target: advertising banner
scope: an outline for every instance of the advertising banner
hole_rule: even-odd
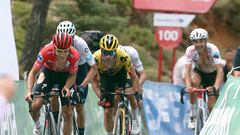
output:
[[[166,83],[160,83],[156,82],[146,81],[144,84],[143,104],[144,108],[144,114],[146,123],[148,130],[148,134],[151,135],[193,135],[193,130],[192,130],[187,127],[188,117],[188,113],[187,113],[189,109],[188,99],[184,98],[185,104],[181,104],[180,101],[180,92],[182,88],[181,87]]]
[[[1,20],[0,31],[1,42],[0,57],[0,75],[4,75],[6,74],[11,75],[14,79],[15,80],[19,80],[19,72],[17,56],[15,42],[13,31],[12,21],[11,6],[11,1],[9,0],[4,0],[0,1],[0,16]]]

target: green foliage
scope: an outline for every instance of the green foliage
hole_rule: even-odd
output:
[[[14,33],[16,45],[18,58],[20,58],[22,53],[22,49],[24,44],[26,31],[27,21],[30,16],[31,12],[31,8],[32,8],[31,4],[25,2],[17,1],[13,1],[12,6],[13,21]]]
[[[232,31],[234,31],[236,33],[240,34],[240,26],[239,28],[240,20],[240,1],[238,0],[233,0],[229,1],[220,1],[218,5],[214,8],[214,14],[218,16],[221,20],[222,21],[229,25]]]
[[[121,29],[127,27],[128,23],[128,17],[122,18],[124,17],[116,16],[111,16],[113,17],[106,16],[100,17],[102,16],[91,16],[88,15],[80,17],[76,20],[76,25],[78,29],[83,30],[88,30],[95,29],[107,32],[111,31],[115,29]]]
[[[120,35],[119,36],[121,40],[121,42],[133,42],[148,49],[154,48],[155,45],[156,47],[156,42],[154,40],[154,34],[152,30],[147,28],[143,28],[135,25],[136,26],[131,26],[126,29],[123,29],[123,31],[119,33],[123,33]]]

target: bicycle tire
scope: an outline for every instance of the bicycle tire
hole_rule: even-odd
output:
[[[63,133],[61,129],[62,127],[63,129],[63,125],[64,126],[62,121],[63,121],[62,111],[63,110],[59,111],[59,114],[57,126],[57,131],[58,135],[63,135]],[[77,122],[75,111],[73,111],[73,126],[72,124],[73,128],[72,133],[74,135],[78,135],[79,133]]]
[[[199,109],[197,115],[195,127],[195,135],[199,135],[203,127],[205,122],[203,114],[203,110],[201,109]]]
[[[126,111],[125,118],[125,126],[124,131],[125,129],[125,135],[131,135],[132,121],[132,117],[131,113]]]
[[[47,115],[46,119],[45,120],[43,134],[43,135],[47,134],[45,135],[57,135],[56,126],[56,125],[52,112],[49,112]]]
[[[76,115],[77,115],[75,111],[73,111],[73,130],[72,130],[74,135],[78,135],[79,133],[77,121],[77,119]]]
[[[113,132],[114,135],[125,135],[125,129],[124,131],[125,123],[125,111],[122,109],[120,107],[117,111],[115,118]]]
[[[62,124],[62,119],[63,121],[62,114],[62,110],[60,109],[58,117],[57,127],[57,131],[58,135],[62,135],[63,133],[61,131],[61,127],[63,127]]]

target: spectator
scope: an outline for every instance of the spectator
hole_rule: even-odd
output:
[[[223,67],[224,75],[224,81],[225,83],[227,79],[227,75],[228,73],[231,69],[233,65],[233,63],[235,52],[233,49],[226,49],[224,53],[225,62],[225,66]]]
[[[184,75],[184,64],[182,64],[186,61],[184,59],[186,58],[183,56],[181,56],[177,61],[174,67],[173,72],[173,83],[174,85],[185,86]]]
[[[15,91],[15,86],[14,82],[11,77],[6,75],[2,75],[1,77],[0,75],[0,106],[1,110],[0,115],[0,124],[6,112],[4,112],[8,109],[6,109],[9,102],[10,102],[14,95]]]

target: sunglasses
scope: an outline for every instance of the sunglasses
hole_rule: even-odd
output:
[[[70,49],[71,48],[65,49],[60,49],[55,46],[54,47],[57,52],[63,53],[62,52],[64,53],[69,51]]]
[[[110,51],[102,50],[102,54],[105,56],[115,56],[116,52],[117,51]]]

